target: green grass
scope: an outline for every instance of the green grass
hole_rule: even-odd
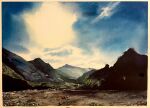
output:
[[[18,74],[12,69],[3,63],[2,64],[2,74],[9,76],[16,79],[20,79],[24,80],[22,76]]]

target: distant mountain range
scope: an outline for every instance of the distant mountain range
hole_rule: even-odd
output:
[[[3,78],[3,91],[17,90],[28,89],[41,88],[39,89],[46,88],[65,88],[75,87],[80,84],[80,89],[112,89],[147,89],[147,66],[148,62],[147,57],[146,55],[141,55],[136,52],[131,48],[124,52],[124,54],[118,58],[117,62],[111,67],[110,68],[108,64],[103,68],[98,70],[94,69],[83,68],[72,66],[68,64],[65,65],[57,69],[55,69],[49,64],[44,62],[41,58],[37,58],[33,60],[29,61],[27,61],[23,58],[3,48],[2,50]]]

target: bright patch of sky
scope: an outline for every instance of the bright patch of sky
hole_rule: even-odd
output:
[[[147,54],[147,40],[148,36],[147,31],[147,7],[148,9],[147,2],[75,2],[69,3],[65,2],[45,2],[41,3],[23,2],[2,2],[2,15],[3,19],[2,24],[3,33],[2,35],[3,47],[21,56],[27,60],[30,60],[39,57],[45,61],[50,63],[55,69],[65,64],[68,64],[81,67],[92,68],[100,68],[105,66],[105,64],[113,65],[116,61],[119,56],[127,49],[132,47],[138,52],[143,54]]]

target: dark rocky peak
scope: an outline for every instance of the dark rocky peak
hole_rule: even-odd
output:
[[[128,50],[123,53],[132,54],[137,54],[137,52],[133,49],[135,48],[129,48]]]
[[[34,60],[28,61],[31,63],[38,69],[42,72],[46,74],[46,75],[51,73],[54,69],[49,63],[45,63],[41,58],[35,58]]]
[[[128,50],[124,52],[123,56],[129,57],[139,55],[134,49],[135,48],[129,48]]]
[[[128,50],[124,52],[122,56],[119,57],[117,61],[114,65],[115,66],[128,65],[132,64],[133,66],[133,64],[138,65],[142,65],[146,64],[147,60],[147,56],[145,55],[138,54],[133,48],[129,48]]]
[[[49,63],[45,63],[41,58],[35,58],[34,60],[28,61],[37,67],[43,66],[41,67],[45,68],[43,67],[47,68],[48,67],[53,70],[54,69]]]
[[[40,58],[36,58],[32,61],[41,62],[45,62]]]

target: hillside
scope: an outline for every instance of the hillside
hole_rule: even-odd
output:
[[[114,66],[110,67],[108,65],[102,69],[96,71],[92,74],[90,75],[89,79],[94,80],[100,81],[100,86],[97,88],[102,89],[114,89],[127,90],[134,89],[132,90],[142,89],[146,90],[147,88],[147,69],[148,59],[146,55],[141,55],[137,53],[134,49],[131,48],[129,49],[123,53],[123,55],[119,57]]]

